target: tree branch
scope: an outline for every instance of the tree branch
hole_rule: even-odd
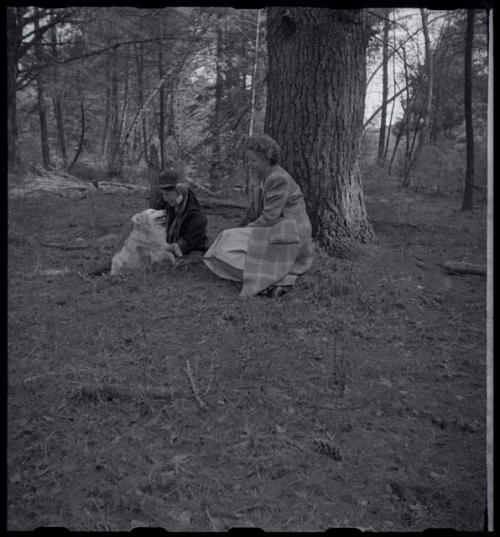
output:
[[[363,129],[367,127],[370,123],[379,113],[382,109],[384,105],[382,103],[376,110],[364,124]],[[408,88],[406,86],[403,88],[394,95],[389,99],[385,102],[386,105],[390,103],[394,100],[402,93]]]

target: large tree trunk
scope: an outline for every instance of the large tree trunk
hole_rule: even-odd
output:
[[[475,14],[473,9],[467,9],[467,16],[464,73],[464,104],[465,118],[466,140],[466,169],[465,186],[462,210],[472,210],[473,206],[474,170],[474,142],[473,125],[472,102],[472,77],[471,73],[472,65],[472,56],[474,29],[474,16]]]
[[[382,52],[383,54],[382,98],[382,105],[380,125],[379,135],[378,156],[378,163],[383,166],[385,159],[385,145],[387,113],[388,83],[388,63],[389,59],[388,55],[389,35],[389,11],[387,8],[384,14],[385,16],[383,34]]]
[[[294,8],[270,7],[268,11],[267,24],[268,46],[268,89],[266,110],[265,129],[282,147],[282,163],[300,185],[304,193],[308,212],[313,228],[313,235],[327,252],[342,257],[355,253],[357,240],[363,242],[373,239],[373,230],[367,219],[360,177],[360,146],[363,124],[366,73],[365,65],[368,30],[363,10],[341,10],[310,8]]]
[[[40,136],[43,164],[44,168],[49,169],[51,168],[50,150],[47,119],[47,104],[45,96],[45,82],[43,78],[43,71],[40,70],[36,78],[37,102],[40,126]],[[44,58],[43,45],[41,41],[39,21],[38,15],[34,20],[35,40],[35,53],[38,64],[43,64]],[[35,8],[37,15],[39,10]]]

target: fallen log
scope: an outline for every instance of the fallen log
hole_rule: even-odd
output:
[[[55,243],[39,242],[42,246],[60,249],[69,251],[70,250],[76,250],[87,249],[91,246],[90,245],[86,243],[78,244],[65,244]]]
[[[163,399],[172,400],[172,392],[170,389],[155,387],[132,388],[127,386],[122,386],[102,383],[100,384],[81,384],[76,391],[76,396],[95,400],[102,402],[113,400],[113,399],[126,401],[129,400],[139,400],[144,397],[156,399]]]
[[[100,181],[95,183],[94,182],[94,186],[105,194],[109,194],[117,192],[132,192],[143,193],[147,191],[147,187],[140,185],[131,184],[106,181]]]
[[[248,205],[236,201],[228,200],[221,200],[214,198],[210,198],[198,197],[200,202],[204,208],[213,209],[220,207],[241,209],[243,210],[248,209]]]
[[[473,264],[471,263],[448,261],[450,262],[446,262],[438,264],[443,270],[450,274],[471,274],[483,276],[487,275],[486,265]]]

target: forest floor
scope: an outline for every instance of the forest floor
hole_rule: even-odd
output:
[[[417,531],[434,527],[481,531],[486,495],[485,441],[486,375],[486,278],[475,275],[447,275],[437,264],[444,261],[486,262],[486,208],[460,213],[460,199],[418,195],[388,187],[366,187],[367,210],[379,242],[365,247],[356,261],[333,259],[318,251],[312,269],[282,298],[239,299],[240,284],[216,278],[195,255],[176,267],[151,267],[123,277],[104,276],[87,281],[79,276],[111,259],[96,239],[117,231],[132,214],[146,208],[147,201],[138,194],[92,194],[84,199],[64,199],[47,193],[37,200],[9,200],[8,327],[8,530],[31,530],[40,526],[64,526],[72,530],[127,530],[139,526],[161,527],[173,531],[217,531],[252,526],[271,531],[322,531],[328,528],[355,527],[380,531]],[[236,207],[212,205],[207,210],[211,240],[221,229],[234,226],[243,212]]]

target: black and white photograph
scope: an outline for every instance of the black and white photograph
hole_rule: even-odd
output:
[[[421,532],[432,528],[485,533],[493,528],[493,3],[453,8],[367,6],[345,8],[316,5],[93,5],[8,5],[6,9],[7,327],[6,394],[6,530],[19,531],[61,527],[74,532],[128,532],[136,528],[159,528],[172,532],[223,532],[244,527],[274,532],[319,532],[351,527],[366,532]]]

